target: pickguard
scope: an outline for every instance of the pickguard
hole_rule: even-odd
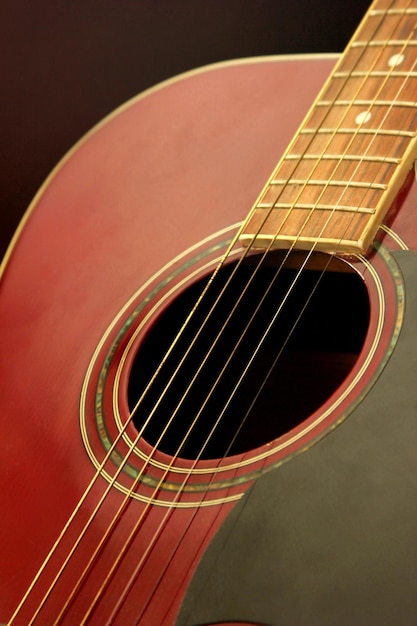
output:
[[[393,253],[403,274],[406,291],[405,319],[396,348],[377,382],[347,420],[307,451],[260,478],[235,507],[208,548],[191,583],[177,621],[177,626],[191,626],[240,621],[270,626],[397,625],[410,625],[417,608],[417,535],[415,524],[417,517],[417,457],[415,447],[417,439],[417,253],[401,251]]]

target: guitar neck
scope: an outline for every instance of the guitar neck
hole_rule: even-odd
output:
[[[417,0],[376,0],[371,6],[343,55],[313,105],[290,145],[275,169],[246,220],[241,235],[242,244],[261,248],[283,248],[312,249],[341,254],[363,252],[368,248],[408,173],[416,156],[417,80]]]

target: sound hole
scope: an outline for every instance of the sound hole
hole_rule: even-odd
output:
[[[135,408],[134,424],[148,442],[170,455],[191,459],[215,459],[248,451],[276,439],[306,419],[328,399],[351,371],[364,342],[369,320],[369,298],[362,279],[344,264],[324,273],[316,269],[305,270],[296,281],[297,267],[280,270],[278,279],[274,280],[276,269],[273,263],[258,269],[254,278],[253,260],[236,269],[234,263],[222,269],[152,383],[148,383],[164,358],[207,281],[202,279],[184,290],[158,317],[140,346],[130,374],[128,400],[131,412]],[[211,314],[213,304],[228,281],[228,287]],[[260,308],[256,310],[272,280],[273,284]],[[276,320],[271,326],[271,320],[279,308]]]

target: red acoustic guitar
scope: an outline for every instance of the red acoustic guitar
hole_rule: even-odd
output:
[[[30,207],[3,263],[0,299],[1,415],[0,622],[15,625],[204,625],[210,624],[309,625],[409,625],[415,623],[417,580],[417,429],[417,192],[412,165],[416,156],[417,0],[375,0],[342,58],[263,58],[216,65],[167,82],[128,102],[83,138],[52,172]]]

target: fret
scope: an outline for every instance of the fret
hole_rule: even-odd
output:
[[[274,203],[258,203],[255,208],[264,209],[270,209],[299,210],[318,210],[330,212],[331,211],[356,213],[365,214],[375,214],[375,209],[360,206],[358,207],[354,207],[347,205],[340,204],[335,207],[334,205],[319,203],[295,203],[295,204],[280,202]]]
[[[299,179],[272,179],[269,184],[272,185],[299,185],[297,186],[305,185],[337,187],[372,189],[385,190],[387,185],[373,182],[351,181],[330,179],[330,180],[309,179],[305,180]]]
[[[320,133],[299,133],[295,140],[292,148],[296,152],[304,154],[318,154],[334,153],[343,155],[350,153],[354,154],[358,153],[362,153],[370,157],[388,157],[402,159],[405,152],[410,144],[411,138],[398,136],[394,133],[386,134],[387,135],[358,133],[353,131],[350,133],[337,133],[329,132],[328,134]]]
[[[369,14],[372,17],[378,16],[395,15],[401,16],[404,15],[417,15],[417,9],[415,8],[399,9],[391,8],[386,10],[382,9],[375,9],[370,11]]]
[[[361,152],[366,155],[383,157],[387,155],[393,158],[402,158],[409,148],[411,141],[411,137],[402,137],[392,133],[383,135],[378,133],[360,133],[355,131],[350,133],[335,133],[331,132],[327,133],[299,134],[293,145],[296,151],[308,154],[318,153],[340,153],[344,154]],[[364,166],[361,168],[363,176]]]
[[[318,103],[324,100],[329,106],[334,102],[344,101],[347,105],[353,102],[357,103],[361,101],[381,102],[386,102],[393,105],[399,103],[406,102],[415,103],[416,99],[417,85],[417,73],[413,77],[408,73],[402,76],[396,76],[389,72],[385,73],[382,78],[377,76],[370,76],[365,72],[360,76],[348,75],[347,79],[335,76],[328,84],[322,95],[321,101],[316,104],[322,105]]]
[[[361,183],[365,180],[371,181],[375,184],[387,185],[400,159],[386,159],[386,157],[374,157],[370,155],[363,158],[358,155],[337,155],[329,153],[311,155],[307,153],[303,156],[299,153],[293,160],[291,154],[287,155],[276,170],[274,179],[289,180],[294,179],[305,180],[309,179],[324,180],[329,181],[334,178],[352,183]]]
[[[373,186],[369,185],[364,186],[352,184],[347,184],[343,182],[339,185],[333,181],[314,181],[310,184],[300,183],[302,184],[270,184],[268,185],[259,199],[258,205],[270,205],[275,206],[282,203],[292,206],[309,205],[315,206],[321,204],[328,205],[336,208],[340,205],[350,206],[354,208],[361,206],[373,208],[386,189],[382,186],[378,185]]]
[[[378,156],[354,154],[347,154],[343,155],[339,154],[302,154],[290,153],[285,156],[285,160],[318,160],[349,161],[383,163],[398,165],[401,161],[401,159],[382,156]]]
[[[412,138],[408,134],[405,136],[400,136],[393,131],[382,134],[374,132],[358,132],[358,129],[343,129],[348,132],[336,132],[331,129],[321,129],[328,132],[314,132],[314,129],[304,129],[299,133],[294,142],[293,147],[295,151],[305,154],[346,153],[361,153],[371,156],[401,158],[408,147]]]
[[[318,101],[316,104],[317,107],[343,106],[348,107],[356,106],[367,107],[379,106],[388,107],[396,107],[417,108],[417,102],[413,101],[389,100],[359,100],[336,100],[332,101],[326,100]]]
[[[393,137],[405,137],[414,138],[417,132],[411,131],[393,130],[389,129],[367,128],[362,127],[360,128],[330,128],[322,127],[317,129],[311,128],[304,128],[299,131],[299,135],[331,134],[338,135],[336,134],[361,135],[390,136]]]
[[[392,71],[384,70],[372,70],[368,72],[364,71],[355,71],[349,72],[345,71],[335,72],[333,78],[339,78],[343,79],[350,78],[417,78],[417,71],[404,71],[390,70]]]
[[[351,47],[353,48],[376,47],[400,47],[417,46],[417,40],[411,40],[399,39],[397,40],[382,40],[360,41],[356,41],[352,42]]]

